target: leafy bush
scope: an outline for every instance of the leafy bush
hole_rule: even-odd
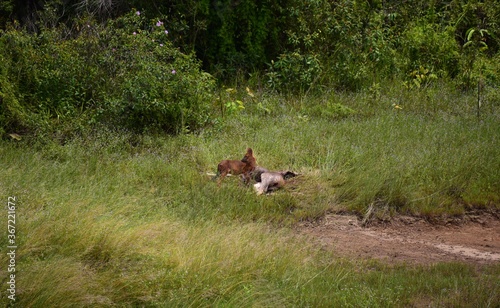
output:
[[[22,31],[9,31],[5,33],[0,33],[0,115],[0,133],[13,129],[17,130],[27,125],[29,121],[28,108],[23,102],[24,90],[30,86],[33,82],[33,77],[26,68],[29,66],[29,62],[33,55],[31,46],[33,46],[33,40],[31,36]]]
[[[39,35],[29,35],[19,29],[9,29],[0,39],[1,54],[3,62],[0,81],[2,85],[0,116],[5,119],[4,130],[15,130],[20,126],[32,130],[42,127],[56,127],[59,122],[69,121],[74,122],[75,118],[83,118],[86,126],[99,123],[122,126],[129,129],[141,131],[146,129],[161,130],[174,133],[201,128],[210,120],[214,81],[210,75],[201,71],[199,62],[194,56],[181,53],[170,41],[168,31],[161,20],[147,20],[138,12],[134,11],[105,25],[98,24],[91,19],[81,19],[75,25],[76,30],[69,30],[63,26],[56,28],[42,28]]]
[[[5,67],[2,67],[2,72],[0,75],[0,123],[2,123],[0,126],[0,135],[4,135],[6,127],[13,127],[17,126],[19,122],[22,122],[21,116],[23,112],[22,108],[19,104],[18,100],[15,96],[15,91],[10,83],[6,81],[6,79],[3,71]]]
[[[139,17],[141,13],[137,12],[115,21],[106,34],[110,42],[108,46],[108,57],[103,60],[114,77],[112,90],[105,99],[105,109],[103,113],[106,117],[111,116],[126,126],[141,129],[149,127],[158,128],[175,133],[187,129],[192,130],[200,128],[209,120],[210,108],[213,97],[214,87],[214,79],[208,74],[200,71],[200,63],[192,56],[183,54],[171,44],[168,37],[169,33],[163,26],[163,22],[159,20],[149,22]]]
[[[303,55],[297,52],[281,54],[276,62],[272,61],[269,68],[269,71],[266,75],[268,79],[268,86],[274,90],[281,92],[302,93],[310,89],[318,78],[321,71],[321,65],[317,56],[311,54],[307,55]]]
[[[459,67],[458,65],[460,57],[459,50],[454,35],[454,28],[448,27],[442,29],[438,26],[433,24],[417,24],[409,27],[405,32],[403,38],[403,53],[406,60],[404,71],[409,72],[413,71],[423,66],[435,74],[442,77],[446,76],[453,77],[457,76]]]

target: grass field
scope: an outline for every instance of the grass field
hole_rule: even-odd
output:
[[[293,233],[289,227],[302,220],[318,218],[328,211],[348,211],[385,219],[400,213],[430,217],[462,214],[473,208],[500,210],[500,122],[498,101],[491,100],[483,109],[478,120],[472,95],[430,89],[416,92],[401,90],[370,94],[333,94],[320,97],[291,100],[269,95],[245,101],[245,110],[200,133],[176,136],[139,135],[105,129],[85,133],[64,143],[52,142],[40,145],[30,140],[3,140],[0,144],[0,196],[6,205],[9,196],[16,196],[16,303],[21,307],[117,306],[318,307],[405,307],[409,306],[494,307],[500,303],[500,265],[480,266],[450,263],[429,266],[390,265],[374,261],[345,259],[323,250]],[[235,177],[225,179],[220,188],[207,176],[222,159],[240,159],[248,146],[253,148],[258,164],[271,169],[289,169],[300,173],[296,188],[265,196],[256,196],[252,189],[239,184]],[[1,305],[7,305],[8,255],[3,252],[0,256],[2,286]],[[1,247],[8,247],[6,210],[2,217]]]

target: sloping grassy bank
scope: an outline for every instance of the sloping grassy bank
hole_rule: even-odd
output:
[[[127,154],[99,154],[94,157],[77,146],[67,146],[63,149],[32,152],[23,147],[2,147],[2,196],[16,195],[17,199],[17,303],[21,306],[134,306],[138,305],[183,306],[403,306],[425,303],[448,306],[461,305],[486,306],[500,300],[500,266],[488,266],[478,270],[466,265],[446,264],[424,267],[391,266],[373,262],[340,259],[334,252],[325,252],[303,239],[297,238],[289,230],[270,226],[267,222],[296,220],[282,202],[300,202],[286,192],[258,199],[249,189],[240,186],[231,178],[219,188],[202,174],[193,170],[197,158],[189,156],[187,149],[192,149],[192,139],[173,140],[171,146],[178,146],[178,158],[159,157],[157,153]],[[7,273],[5,265],[1,270],[2,284],[6,282]],[[0,240],[2,247],[8,246],[5,234]],[[0,261],[4,265],[8,262],[6,254],[2,254]],[[8,302],[3,290],[2,303]],[[189,167],[179,169],[179,163]]]
[[[21,306],[231,306],[311,306],[316,307],[361,306],[490,306],[500,302],[500,267],[495,265],[476,268],[461,264],[440,264],[432,266],[390,266],[374,262],[343,259],[293,235],[287,227],[302,219],[313,219],[330,210],[349,210],[364,215],[368,212],[384,217],[401,212],[427,216],[460,214],[471,208],[498,210],[500,185],[499,120],[496,113],[484,114],[479,122],[468,110],[439,106],[430,114],[428,106],[417,106],[401,93],[402,109],[393,107],[390,99],[383,96],[369,105],[370,96],[334,96],[307,103],[317,106],[314,112],[302,101],[287,101],[274,97],[261,97],[270,114],[262,114],[258,106],[247,102],[245,111],[198,135],[183,135],[176,137],[139,135],[101,129],[68,141],[63,145],[52,143],[34,147],[27,141],[3,140],[0,145],[0,194],[6,205],[9,195],[17,198],[16,238],[18,247],[16,259],[17,303]],[[268,196],[256,196],[252,189],[240,185],[236,177],[226,178],[219,188],[206,173],[214,171],[219,159],[240,159],[248,146],[253,148],[259,164],[271,169],[291,169],[301,174],[290,187]],[[6,286],[8,257],[4,252],[0,257],[2,284]],[[3,228],[0,245],[7,248],[7,228]],[[4,287],[0,303],[9,303]],[[2,225],[7,226],[7,213],[2,216]]]

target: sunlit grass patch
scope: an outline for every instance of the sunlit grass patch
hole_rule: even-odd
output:
[[[97,131],[61,144],[56,142],[30,148],[31,144],[22,140],[0,141],[0,196],[16,195],[19,207],[18,237],[19,303],[24,306],[37,306],[58,303],[62,306],[334,306],[408,306],[415,305],[454,306],[466,303],[472,306],[486,306],[499,301],[498,265],[486,266],[479,269],[464,264],[443,264],[424,266],[389,266],[379,262],[341,259],[334,251],[324,251],[313,242],[292,234],[289,227],[303,220],[315,220],[330,211],[350,211],[366,218],[388,218],[402,213],[431,217],[462,214],[473,208],[498,209],[499,148],[498,117],[486,114],[481,120],[464,116],[468,111],[442,103],[440,99],[455,100],[455,94],[438,95],[429,102],[417,104],[424,94],[419,93],[413,101],[397,102],[403,108],[395,110],[386,94],[363,109],[363,100],[372,99],[361,94],[340,94],[328,99],[357,111],[356,115],[338,119],[320,114],[305,114],[302,109],[307,103],[321,107],[324,101],[273,101],[273,116],[263,115],[250,107],[212,130],[182,136],[136,135],[127,132]],[[219,160],[241,159],[247,147],[253,147],[258,164],[272,170],[290,170],[299,173],[280,190],[258,197],[252,187],[243,185],[238,177],[227,177],[219,187],[207,173],[214,173]],[[1,236],[0,245],[7,246],[7,236]],[[401,91],[400,96],[410,99],[410,94]],[[2,254],[0,263],[6,264],[7,256]],[[5,269],[0,269],[3,279],[7,278]]]

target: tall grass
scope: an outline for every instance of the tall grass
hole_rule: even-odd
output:
[[[337,94],[332,96],[289,102],[273,97],[264,98],[272,114],[266,116],[248,102],[246,111],[199,135],[184,135],[176,137],[137,135],[122,131],[96,130],[61,145],[53,142],[33,149],[28,142],[0,141],[0,195],[5,200],[14,194],[18,199],[17,305],[29,307],[50,306],[270,306],[356,306],[394,307],[413,306],[493,306],[500,301],[500,267],[496,265],[475,268],[461,264],[441,264],[430,266],[391,266],[371,261],[344,260],[332,252],[323,251],[306,239],[296,236],[287,227],[303,219],[314,219],[331,210],[352,210],[364,215],[371,205],[380,216],[403,212],[429,216],[462,213],[473,206],[498,210],[499,120],[496,114],[484,115],[481,121],[443,106],[427,114],[427,106],[410,106],[410,99],[400,111],[392,106],[392,98],[383,93],[376,103],[370,95]],[[248,146],[253,148],[259,164],[271,169],[291,169],[301,174],[284,189],[268,196],[256,196],[251,188],[241,185],[236,177],[225,178],[220,188],[207,176],[221,159],[241,157]],[[329,101],[351,108],[355,113],[332,118],[332,112],[308,114],[308,105],[325,107]],[[7,254],[0,254],[0,274],[4,286],[7,278]],[[0,238],[0,246],[7,247],[6,227]],[[2,290],[1,305],[10,302]],[[6,214],[0,220],[6,225]]]

